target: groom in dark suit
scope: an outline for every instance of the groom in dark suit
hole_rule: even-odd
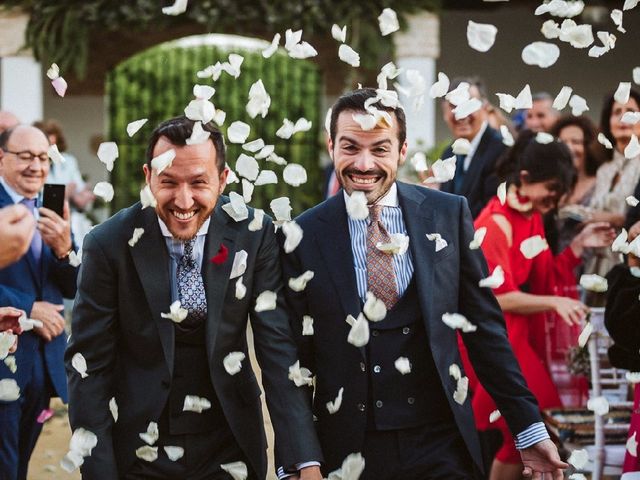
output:
[[[292,253],[280,253],[286,280],[312,270],[314,275],[303,290],[286,289],[302,363],[316,375],[313,406],[318,434],[325,459],[324,474],[338,467],[350,453],[361,452],[365,461],[364,478],[374,480],[411,479],[476,479],[482,467],[481,454],[457,343],[457,332],[442,321],[444,313],[461,313],[477,330],[461,334],[481,382],[493,396],[521,448],[525,474],[553,471],[553,479],[561,479],[564,466],[542,423],[536,402],[527,388],[509,344],[500,309],[490,289],[477,286],[488,273],[481,251],[469,249],[474,229],[465,198],[395,181],[398,166],[403,162],[407,150],[403,109],[373,104],[391,116],[392,125],[380,123],[374,128],[365,131],[357,120],[377,91],[365,88],[343,95],[332,108],[328,149],[343,191],[295,219],[305,233],[301,243]],[[347,214],[347,205],[356,205],[354,192],[363,192],[367,203]],[[371,309],[372,296],[380,302]]]
[[[144,168],[147,185],[156,202],[155,210],[139,203],[118,213],[86,235],[72,323],[72,337],[66,353],[70,398],[70,420],[73,430],[82,427],[97,435],[97,445],[81,467],[85,479],[229,479],[228,464],[243,462],[251,479],[265,479],[267,467],[266,448],[259,387],[250,364],[246,338],[247,318],[251,318],[255,347],[276,439],[276,462],[293,470],[305,462],[322,460],[304,392],[288,379],[288,368],[297,361],[296,348],[283,305],[281,274],[273,225],[268,217],[249,228],[253,210],[232,219],[229,198],[222,196],[228,172],[222,135],[212,124],[202,126],[211,136],[200,143],[185,145],[192,133],[194,122],[180,116],[160,124],[151,136]],[[317,464],[301,469],[300,478],[319,480],[321,473]],[[81,353],[87,364],[85,379],[73,364]],[[173,152],[176,158],[162,164]]]

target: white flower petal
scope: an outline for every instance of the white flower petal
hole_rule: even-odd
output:
[[[500,128],[500,132],[503,139],[503,144],[504,144],[509,147],[513,146],[515,143],[515,141],[509,129],[506,125],[501,125]]]
[[[474,113],[481,109],[484,106],[481,100],[477,98],[471,98],[456,106],[453,110],[456,120],[461,120]]]
[[[315,48],[305,41],[304,41],[292,47],[288,52],[289,56],[295,59],[304,59],[312,57],[317,56],[318,53]]]
[[[584,112],[589,110],[586,100],[582,97],[578,95],[574,94],[569,101],[569,105],[572,109],[572,115],[579,116],[583,114]]]
[[[633,82],[639,85],[640,85],[640,67],[635,67],[632,72]]]
[[[572,20],[567,19],[562,24],[561,29],[560,40],[570,43],[575,48],[581,49],[589,47],[594,42],[594,38],[591,25],[587,24],[582,25],[578,25]]]
[[[261,138],[260,138],[247,143],[245,143],[242,147],[242,148],[252,153],[255,153],[264,148],[265,144],[263,139]]]
[[[369,329],[369,323],[363,314],[359,314],[357,319],[350,315],[347,316],[346,322],[352,325],[347,338],[347,342],[357,347],[363,347],[368,343],[370,334]]]
[[[446,313],[442,315],[442,321],[449,327],[453,329],[458,329],[465,333],[469,333],[477,331],[477,326],[472,324],[464,315],[457,313]]]
[[[636,457],[638,456],[638,442],[636,438],[637,433],[635,430],[632,435],[627,439],[625,447],[626,447],[626,450],[631,456]]]
[[[325,116],[325,120],[324,124],[326,133],[328,135],[330,135],[330,128],[331,122],[332,110],[333,109],[329,108]]]
[[[109,402],[109,406],[110,412],[114,420],[114,422],[117,422],[119,417],[118,406],[115,397],[112,397]]]
[[[288,284],[290,289],[296,292],[300,292],[305,289],[307,284],[310,280],[314,278],[314,272],[310,270],[304,271],[304,273],[297,277],[293,277],[289,279]]]
[[[177,446],[164,446],[163,448],[168,458],[172,461],[176,461],[183,457],[184,455],[184,448]]]
[[[494,44],[498,30],[494,25],[477,23],[470,20],[469,19],[467,27],[467,39],[468,43],[471,48],[481,52],[487,52]]]
[[[0,333],[0,360],[4,360],[8,355],[10,350],[16,342],[17,336],[10,332],[4,331]]]
[[[499,288],[504,282],[504,272],[501,266],[498,265],[494,270],[490,276],[486,278],[479,281],[479,287],[488,287],[494,289]]]
[[[235,295],[236,299],[241,300],[246,296],[247,289],[243,282],[243,277],[241,277],[236,281],[235,288]]]
[[[576,450],[572,451],[568,460],[567,460],[574,468],[578,470],[582,470],[587,464],[589,460],[589,455],[587,449]]]
[[[15,380],[10,378],[6,379],[0,379],[0,401],[4,401],[8,402],[17,400],[20,396],[20,390]]]
[[[479,227],[474,233],[474,237],[472,241],[470,242],[469,247],[472,250],[480,248],[485,237],[487,231],[487,227]]]
[[[97,155],[100,161],[105,164],[108,171],[112,171],[114,162],[119,156],[118,147],[115,142],[102,142],[98,148]]]
[[[394,365],[396,369],[397,370],[403,375],[405,375],[411,372],[412,365],[411,364],[408,358],[404,357],[399,357],[399,358],[395,360]]]
[[[346,42],[346,32],[347,28],[345,24],[345,26],[341,28],[337,25],[333,24],[331,31],[332,37],[337,41],[342,43]]]
[[[554,100],[552,107],[559,111],[565,108],[570,98],[573,91],[572,87],[567,86],[563,86],[562,88]]]
[[[185,12],[187,8],[188,0],[175,0],[171,6],[165,7],[162,8],[162,13],[166,15],[170,15],[175,16],[179,15]]]
[[[365,468],[365,460],[359,452],[357,453],[353,453],[347,456],[343,462],[341,468],[330,473],[327,480],[358,480]]]
[[[233,463],[222,464],[221,469],[228,473],[232,478],[234,480],[246,480],[248,473],[248,469],[245,463],[241,461],[231,462]]]
[[[196,145],[201,144],[207,141],[210,136],[210,132],[204,130],[202,126],[202,122],[198,121],[194,124],[190,138],[186,139],[186,145]]]
[[[530,259],[534,258],[541,253],[549,248],[547,241],[539,235],[535,235],[526,239],[522,241],[519,248],[521,252],[525,258]]]
[[[128,124],[126,128],[127,133],[129,137],[133,137],[142,127],[148,120],[149,119],[146,118],[134,121],[133,121]]]
[[[561,32],[559,24],[551,19],[544,22],[541,29],[541,32],[545,38],[550,39],[555,39],[559,37]]]
[[[303,231],[301,227],[294,221],[287,221],[282,224],[282,229],[286,239],[285,240],[283,248],[286,253],[290,253],[294,251],[300,243],[303,237]]]
[[[344,387],[341,387],[338,392],[337,397],[332,401],[327,402],[326,405],[327,411],[331,414],[335,414],[340,408],[342,403],[344,390]]]
[[[291,220],[291,212],[292,208],[290,204],[290,199],[287,197],[278,197],[280,198],[273,199],[270,203],[270,208],[274,215],[277,223],[278,222],[288,221]]]
[[[634,112],[628,111],[630,112],[625,112],[622,116],[620,120],[622,123],[626,123],[632,125],[634,125],[640,122],[640,112]]]
[[[269,47],[262,51],[262,55],[265,59],[270,57],[277,51],[278,47],[281,37],[280,33],[276,33],[273,38],[271,43]]]
[[[346,207],[347,212],[350,217],[355,220],[363,220],[369,217],[369,210],[367,206],[367,200],[364,192],[360,191],[355,191],[349,196],[347,196]]]
[[[160,174],[164,169],[171,167],[173,161],[176,155],[175,149],[170,149],[157,156],[152,159],[151,163],[152,169],[156,170],[156,174]]]
[[[223,360],[223,365],[226,371],[230,375],[234,375],[241,371],[242,366],[242,362],[246,357],[243,352],[236,351],[231,353],[227,354]]]
[[[267,115],[271,102],[271,97],[267,92],[261,79],[259,79],[251,86],[248,95],[249,99],[246,105],[246,110],[250,117],[254,118],[259,115],[263,118]],[[246,136],[244,141],[237,143],[244,143]]]
[[[254,216],[252,220],[248,226],[248,230],[253,232],[261,230],[262,228],[264,216],[264,210],[255,208],[254,211]]]
[[[456,155],[467,155],[471,149],[471,145],[470,141],[465,138],[457,138],[452,145],[452,152]]]
[[[627,230],[623,228],[620,234],[616,238],[612,244],[611,247],[612,252],[616,252],[627,253],[629,245],[627,244],[628,234]]]
[[[602,46],[594,46],[589,50],[588,55],[591,57],[597,58],[603,55],[608,52],[615,47],[616,41],[616,36],[605,31],[598,31],[597,34],[598,39],[602,42]]]
[[[139,433],[139,437],[149,445],[152,445],[156,443],[159,437],[158,423],[154,422],[149,422],[146,432]]]
[[[86,360],[82,354],[79,352],[73,355],[71,363],[73,368],[81,375],[81,378],[85,378],[88,377],[87,370],[87,364]]]
[[[431,167],[432,176],[427,178],[423,183],[443,183],[448,181],[454,178],[456,169],[456,158],[457,157],[453,156],[443,160],[439,158]]]
[[[522,52],[522,59],[525,64],[538,66],[541,68],[547,68],[555,64],[559,57],[560,51],[557,45],[545,42],[533,42],[525,47]]]
[[[377,298],[376,298],[374,294],[368,291],[366,294],[366,299],[365,303],[363,307],[363,312],[367,319],[372,322],[377,322],[382,320],[386,317],[387,309],[383,301]]]
[[[214,117],[216,113],[215,107],[211,101],[204,99],[196,99],[191,101],[184,110],[185,116],[191,120],[196,121],[200,121],[204,123],[209,123]]]
[[[57,165],[65,162],[66,160],[65,159],[60,152],[56,144],[52,144],[54,145],[50,145],[47,151],[48,156],[51,160],[53,164]]]
[[[455,106],[469,100],[471,97],[469,90],[470,88],[470,84],[466,82],[461,82],[456,88],[445,94],[445,99]]]
[[[374,115],[370,114],[354,113],[352,117],[360,126],[364,131],[368,131],[374,129],[378,122],[378,119]]]
[[[341,44],[338,51],[339,59],[348,64],[354,67],[360,67],[360,57],[358,53],[352,48],[348,45],[344,44]]]
[[[266,290],[261,293],[257,297],[255,306],[254,310],[257,312],[270,311],[276,309],[277,295],[275,292]]]
[[[400,29],[399,24],[396,12],[390,8],[385,8],[382,12],[378,17],[379,26],[382,36],[386,36]]]
[[[147,185],[140,191],[140,198],[142,209],[149,207],[156,208],[157,202],[151,190],[149,185]]]
[[[578,345],[580,348],[584,348],[587,344],[589,338],[593,332],[593,324],[589,322],[587,322],[584,327],[579,336],[578,341]]]
[[[256,152],[255,158],[259,160],[261,159],[265,159],[269,160],[269,156],[273,154],[275,149],[274,145],[265,145],[257,154]]]
[[[310,336],[314,335],[314,329],[313,325],[314,321],[312,317],[308,315],[304,315],[303,318],[303,322],[302,335],[305,336]]]
[[[632,133],[630,143],[625,147],[624,153],[626,159],[632,159],[640,155],[640,144],[636,135]]]
[[[627,204],[631,207],[637,207],[640,202],[638,199],[633,196],[627,196],[625,200]]]
[[[302,165],[291,163],[284,168],[283,173],[283,180],[288,184],[292,186],[297,187],[307,182],[307,173],[304,167]]]
[[[601,397],[590,398],[587,404],[587,408],[592,411],[597,415],[604,416],[609,412],[609,401],[603,396],[599,396]]]
[[[599,133],[597,138],[598,142],[604,146],[608,149],[613,149],[613,146],[611,142],[603,133]]]
[[[246,272],[248,255],[245,250],[241,250],[236,252],[234,258],[232,268],[230,275],[230,279],[233,279],[243,275]]]
[[[128,243],[130,247],[134,247],[143,234],[144,232],[144,228],[135,228],[132,235],[131,239],[129,239]]]
[[[617,30],[622,33],[626,33],[626,29],[622,26],[623,20],[623,11],[619,9],[613,9],[610,14],[610,16],[613,22],[617,27]]]
[[[211,402],[206,398],[193,395],[186,395],[184,400],[183,407],[183,411],[188,411],[197,413],[201,413],[205,410],[211,409]]]
[[[93,193],[97,196],[101,197],[105,202],[110,202],[113,198],[114,194],[114,190],[112,185],[108,182],[98,182],[94,187]]]
[[[47,77],[51,80],[54,80],[59,77],[59,67],[56,63],[52,63],[49,69],[48,69],[46,73]]]
[[[251,202],[252,196],[254,189],[254,184],[247,180],[243,178],[242,181],[242,195],[245,202],[246,203],[247,203]]]
[[[180,323],[185,320],[188,315],[188,310],[182,307],[180,300],[176,300],[170,305],[170,309],[169,313],[161,313],[161,317],[164,318],[169,319],[175,323]]]
[[[409,243],[409,238],[407,235],[401,234],[390,234],[390,241],[387,243],[382,243],[380,242],[376,244],[376,248],[381,251],[389,254],[400,255],[404,255],[408,249]]]
[[[300,366],[299,360],[289,367],[289,371],[288,378],[295,383],[298,387],[306,385],[307,386],[311,386],[313,381],[311,372],[306,368]]]
[[[424,172],[428,170],[428,165],[426,156],[424,152],[417,152],[410,158],[410,163],[416,172]]]
[[[257,179],[259,172],[259,165],[255,158],[247,155],[243,153],[241,153],[236,162],[235,169],[236,173],[241,176],[248,180],[253,181]]]
[[[235,121],[227,128],[227,137],[230,143],[244,144],[249,135],[251,130],[249,125],[244,122],[240,121]]]
[[[429,91],[429,96],[432,98],[439,98],[447,95],[448,89],[449,91],[450,81],[447,75],[442,72],[438,72],[438,79],[431,87]]]
[[[495,410],[493,411],[492,411],[489,417],[489,421],[490,423],[494,423],[502,416],[500,411],[499,410]]]
[[[456,390],[453,395],[453,399],[460,405],[463,405],[467,397],[468,393],[468,389],[469,381],[468,377],[464,376],[457,380]]]
[[[91,451],[97,444],[97,437],[94,433],[83,428],[79,428],[74,430],[69,443],[69,451],[62,460],[60,464],[61,468],[70,473],[82,465],[85,457],[91,455]]]
[[[580,286],[586,290],[598,293],[606,292],[608,288],[608,284],[607,279],[600,276],[596,274],[582,274],[579,281]]]
[[[147,445],[140,447],[135,451],[137,457],[145,461],[150,462],[157,460],[158,454],[158,447],[154,447]]]
[[[432,233],[430,234],[426,234],[427,239],[430,241],[434,241],[435,243],[435,251],[437,252],[447,247],[448,243],[445,239],[442,238],[440,234],[436,233]]]
[[[614,94],[614,100],[619,103],[626,104],[629,100],[630,96],[631,82],[620,82]]]
[[[624,12],[625,11],[635,8],[640,2],[640,0],[625,0],[623,7]]]
[[[271,170],[260,170],[259,174],[254,183],[254,185],[258,186],[270,184],[277,184],[278,180],[277,176],[275,172]]]

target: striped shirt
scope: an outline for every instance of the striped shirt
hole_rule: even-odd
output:
[[[354,267],[358,292],[363,304],[366,300],[366,294],[368,290],[367,271],[367,248],[366,243],[367,229],[370,222],[369,218],[362,220],[358,220],[348,217],[348,224],[351,240],[351,245],[354,261]],[[398,200],[396,183],[394,183],[388,192],[377,203],[384,206],[380,217],[383,225],[389,234],[407,234],[406,228]],[[393,264],[399,297],[404,294],[412,278],[414,269],[410,251],[408,249],[403,255],[393,255]]]

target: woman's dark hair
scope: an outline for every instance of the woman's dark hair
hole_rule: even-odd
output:
[[[612,134],[610,126],[610,120],[612,113],[615,100],[614,97],[614,92],[610,92],[605,98],[603,105],[600,121],[600,130],[615,147],[616,141]],[[634,99],[640,108],[640,91],[634,88],[630,88],[630,98]],[[613,158],[613,149],[607,149],[605,153],[607,159]]]
[[[562,195],[572,189],[576,178],[576,171],[572,161],[571,152],[563,142],[553,141],[546,143],[541,143],[536,140],[537,133],[525,129],[520,133],[516,142],[498,161],[496,168],[496,172],[500,179],[510,184],[520,185],[520,171],[528,171],[528,182],[533,183],[555,181],[557,192]]]
[[[150,169],[153,156],[153,150],[160,137],[166,137],[172,145],[178,146],[182,146],[186,145],[186,140],[190,138],[195,122],[189,119],[185,116],[178,116],[165,121],[158,125],[153,131],[150,138],[146,152],[146,163]],[[210,133],[209,141],[212,141],[216,152],[216,165],[219,173],[223,171],[226,165],[224,140],[222,134],[219,130],[211,121],[207,123],[202,123],[203,130]]]
[[[574,126],[580,129],[583,133],[584,138],[583,143],[585,154],[585,171],[588,176],[595,176],[598,168],[604,161],[604,156],[603,147],[597,141],[597,128],[591,119],[583,115],[580,116],[566,115],[558,119],[551,128],[549,133],[558,138],[562,130],[570,126]]]
[[[33,126],[41,130],[46,134],[48,139],[50,135],[54,135],[56,138],[56,144],[60,152],[65,152],[67,149],[67,143],[60,123],[55,120],[49,119],[51,120],[38,121],[34,122]]]

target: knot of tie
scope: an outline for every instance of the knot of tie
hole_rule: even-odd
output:
[[[188,240],[184,243],[183,255],[180,263],[186,266],[191,267],[195,265],[195,260],[193,256],[193,251],[195,242],[195,238]]]
[[[23,198],[20,203],[26,206],[32,213],[35,211],[36,203],[36,199],[31,199]]]
[[[380,221],[383,206],[381,205],[376,204],[368,207],[369,208],[369,212],[370,222],[372,223],[376,223]]]

